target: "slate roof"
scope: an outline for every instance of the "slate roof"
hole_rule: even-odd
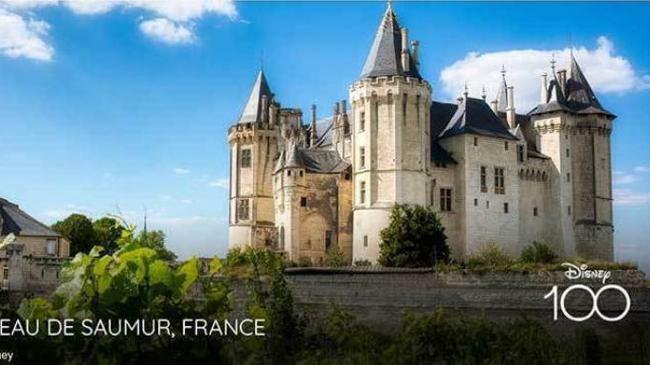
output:
[[[305,168],[308,172],[325,173],[340,173],[345,171],[351,165],[339,157],[337,150],[321,149],[302,149],[295,144],[286,152],[281,152],[276,165],[276,172],[283,168]]]
[[[262,96],[266,94],[269,104],[272,98],[272,93],[263,71],[261,69],[258,74],[246,104],[239,119],[238,123],[255,123],[260,122],[262,103]]]
[[[396,16],[392,8],[389,4],[378,29],[360,77],[394,76],[394,75],[415,77],[421,79],[421,77],[413,61],[413,57],[409,57],[409,70],[407,73],[403,68],[401,62],[401,52],[402,48],[401,29]],[[410,56],[409,46],[405,45],[408,51]]]
[[[12,233],[18,236],[35,236],[60,237],[60,235],[44,224],[38,221],[19,208],[20,206],[0,197],[0,235],[7,235]]]
[[[570,71],[568,77],[563,86],[557,78],[557,75],[553,71],[553,77],[547,89],[547,97],[548,103],[538,105],[528,113],[534,115],[557,111],[565,111],[580,114],[602,114],[614,119],[616,116],[602,107],[576,60],[572,54],[571,56]]]
[[[439,138],[444,138],[465,133],[515,140],[518,139],[510,133],[507,126],[492,110],[484,100],[475,98],[465,97],[461,103],[456,107],[456,111],[442,131],[438,135]]]
[[[316,129],[318,138],[316,143],[316,147],[321,148],[331,146],[332,142],[333,122],[333,117],[327,117],[316,121]],[[311,135],[311,125],[306,127],[308,135]]]

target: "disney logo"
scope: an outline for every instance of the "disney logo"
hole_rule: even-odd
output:
[[[579,266],[569,263],[564,263],[560,264],[564,267],[568,267],[564,274],[569,280],[582,279],[602,279],[602,283],[605,284],[605,281],[611,277],[611,271],[601,270],[588,270],[588,265],[584,264]]]

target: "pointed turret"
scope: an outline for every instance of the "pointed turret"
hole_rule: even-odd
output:
[[[266,122],[269,114],[267,108],[268,108],[273,96],[263,71],[261,69],[258,74],[247,102],[239,119],[238,123],[253,123]]]
[[[418,70],[417,63],[419,63],[418,57],[412,57],[409,48],[408,41],[408,37],[406,29],[401,28],[392,7],[389,3],[375,37],[361,74],[361,78],[383,76],[407,76],[421,78]]]
[[[497,96],[497,111],[502,112],[506,112],[508,107],[507,94],[508,87],[506,79],[506,72],[504,64],[501,70],[502,79]]]
[[[567,106],[572,109],[584,113],[598,113],[613,116],[610,112],[606,111],[601,105],[572,53],[571,56],[569,77],[566,81],[565,90],[565,97]]]

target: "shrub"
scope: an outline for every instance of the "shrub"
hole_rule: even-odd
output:
[[[358,259],[354,262],[354,266],[363,267],[368,267],[372,266],[372,264],[369,260],[365,259]]]
[[[339,267],[346,266],[346,261],[342,251],[338,246],[332,246],[327,250],[327,254],[325,260],[325,266],[332,267]]]
[[[532,245],[527,247],[522,251],[521,256],[521,261],[528,263],[552,263],[558,256],[551,246],[545,243],[542,243],[535,241]]]
[[[471,269],[506,269],[513,264],[512,258],[502,249],[495,243],[488,243],[482,247],[468,259],[467,267]]]
[[[446,262],[449,257],[449,250],[444,232],[444,228],[436,214],[433,210],[416,205],[395,205],[391,211],[390,222],[389,226],[382,230],[380,234],[381,239],[379,263],[384,266],[397,267],[432,267],[438,262]]]

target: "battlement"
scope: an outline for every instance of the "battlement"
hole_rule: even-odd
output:
[[[384,76],[365,78],[354,82],[350,87],[350,91],[351,93],[368,86],[375,87],[396,86],[425,87],[431,92],[431,86],[426,80],[408,76],[403,76],[395,75],[393,76]]]

